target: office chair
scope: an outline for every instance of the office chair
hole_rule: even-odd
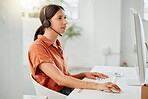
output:
[[[33,78],[31,74],[30,73],[30,77],[33,83],[36,93],[36,95],[41,96],[48,96],[48,99],[66,99],[67,96],[52,90],[45,87],[36,82]]]

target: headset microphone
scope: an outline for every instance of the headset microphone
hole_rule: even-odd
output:
[[[56,30],[49,26],[51,26],[50,20],[49,22],[46,18],[46,13],[45,13],[47,5],[44,9],[44,13],[43,11],[44,17],[43,25],[45,28],[49,27],[50,28],[55,32],[61,36],[63,36],[61,34],[56,31]]]
[[[50,28],[54,31],[61,36],[63,36],[51,27],[48,28]]]

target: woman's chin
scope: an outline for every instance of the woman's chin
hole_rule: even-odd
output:
[[[60,34],[65,34],[65,31],[61,31],[63,32],[60,32]]]

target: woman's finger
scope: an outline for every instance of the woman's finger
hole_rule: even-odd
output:
[[[94,76],[91,76],[91,80],[92,79],[96,80],[98,78]]]
[[[101,73],[104,77],[109,78],[109,76]]]
[[[121,91],[121,89],[115,84],[111,83],[110,82],[107,86],[111,88],[112,88],[117,91]]]
[[[107,90],[108,90],[112,93],[114,92],[108,87]]]
[[[107,77],[105,77],[100,73],[96,73],[93,75],[104,79]]]
[[[117,85],[113,85],[117,88],[115,89],[118,89],[118,91],[122,91],[121,90]]]
[[[117,91],[119,91],[115,86],[111,85],[107,85],[108,87],[113,89]]]

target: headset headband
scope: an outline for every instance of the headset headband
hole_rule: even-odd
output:
[[[46,9],[47,5],[46,7],[45,5],[43,14],[44,16],[44,20],[46,20]]]

